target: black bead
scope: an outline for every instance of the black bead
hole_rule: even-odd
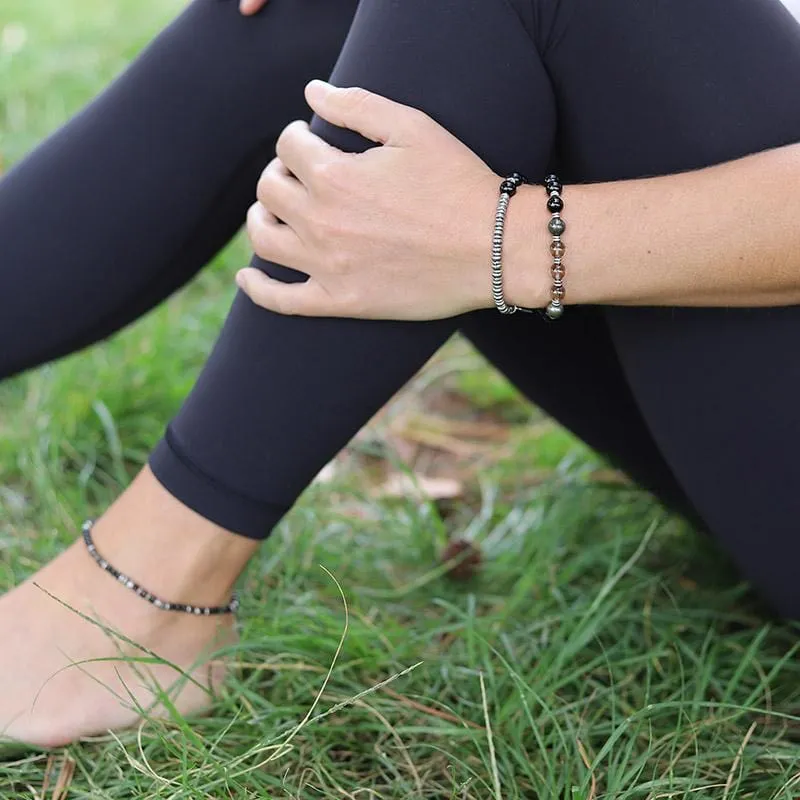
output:
[[[502,183],[500,187],[500,192],[506,194],[510,196],[514,196],[517,190],[518,186],[515,182],[510,179],[505,179]]]
[[[553,195],[548,199],[547,206],[548,210],[553,213],[557,213],[563,210],[564,206],[563,200],[557,195]]]

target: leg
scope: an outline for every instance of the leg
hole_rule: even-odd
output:
[[[257,18],[241,19],[232,3],[197,0],[165,31],[107,91],[0,180],[0,239],[3,249],[0,286],[0,379],[97,341],[139,317],[192,277],[242,225],[260,171],[272,153],[275,139],[288,121],[307,115],[301,89],[310,78],[326,75],[338,56],[358,0],[276,0]]]
[[[624,375],[602,309],[574,307],[556,326],[538,317],[518,315],[510,319],[500,318],[493,310],[472,315],[464,323],[463,331],[492,364],[502,372],[531,400],[588,444],[630,475],[639,485],[655,494],[665,505],[697,523],[698,515],[675,478],[650,433]]]
[[[141,583],[163,595],[183,593],[186,602],[210,604],[222,599],[248,555],[318,470],[349,437],[457,327],[457,320],[418,325],[286,318],[264,312],[239,297],[200,381],[152,463],[169,494],[145,471],[98,525],[97,538],[103,552]],[[363,0],[332,79],[340,83],[357,83],[419,106],[446,124],[501,171],[520,168],[539,175],[548,164],[554,128],[554,108],[547,77],[521,20],[506,0],[462,0],[451,2]],[[100,687],[68,670],[40,696],[33,715],[27,701],[63,662],[53,646],[53,629],[63,630],[66,624],[43,600],[32,616],[27,610],[37,592],[27,583],[2,600],[0,618],[18,625],[13,673],[0,676],[13,690],[0,699],[0,726],[13,717],[7,733],[22,739],[51,742],[135,720],[136,714],[120,707]],[[93,565],[80,547],[68,551],[66,565],[44,577],[73,600],[75,574],[81,581],[79,606],[114,610],[127,626],[131,614],[140,614],[141,601],[133,596],[135,611],[118,607],[129,597]],[[158,631],[158,642],[176,642],[181,652],[169,654],[179,665],[193,661],[199,651],[192,634]],[[69,654],[95,658],[109,653],[95,637],[85,636],[69,626]],[[367,146],[363,141],[315,121],[315,128],[330,141],[351,149]],[[301,0],[273,0],[275,9],[295,10],[294,24],[304,24]],[[143,621],[137,630],[147,645],[152,621]],[[196,708],[201,698],[194,697],[181,707]],[[497,59],[497,42],[503,42],[504,58]],[[518,112],[510,121],[506,110],[512,104]],[[86,707],[92,710],[92,718],[79,716]],[[195,649],[182,647],[187,639],[195,642]],[[448,30],[446,49],[439,32]],[[287,275],[276,266],[269,265],[274,274]]]
[[[264,538],[317,472],[454,331],[458,323],[452,319],[421,324],[281,317],[258,308],[242,295],[237,299],[216,347],[195,388],[150,461],[157,478],[183,503],[226,529],[255,538]],[[364,0],[331,80],[340,85],[360,85],[423,109],[458,136],[500,172],[519,169],[539,175],[549,162],[554,128],[554,109],[548,81],[529,34],[507,0],[468,0],[460,3],[407,0],[397,4]],[[353,134],[314,120],[313,129],[343,149],[364,149],[368,144]],[[265,265],[272,275],[293,281],[296,274],[275,265]],[[498,41],[504,41],[504,58],[497,59]],[[446,49],[437,31],[449,30]]]
[[[576,0],[548,1],[549,19],[545,58],[559,98],[562,170],[574,180],[604,180],[689,169],[800,140],[800,106],[796,100],[800,77],[800,27],[778,0],[710,0],[700,3],[678,0],[643,4],[628,0],[591,3]],[[800,514],[800,467],[794,453],[800,443],[800,425],[796,411],[800,371],[793,354],[800,341],[800,307],[777,309],[608,309],[605,314],[624,369],[647,424],[677,479],[712,531],[733,556],[743,572],[784,616],[800,617],[800,596],[794,571],[800,556],[800,540],[795,531]],[[586,69],[586,56],[600,41],[604,55]]]

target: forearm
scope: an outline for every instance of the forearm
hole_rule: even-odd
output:
[[[800,145],[789,146],[697,171],[661,177],[601,184],[567,186],[564,191],[566,230],[567,303],[633,305],[718,306],[764,306],[800,304]],[[516,238],[510,242],[509,285],[523,304],[543,306],[548,292],[547,218],[542,187],[531,187],[518,195]]]

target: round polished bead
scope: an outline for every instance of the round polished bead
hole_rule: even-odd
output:
[[[566,223],[560,217],[556,217],[551,219],[548,225],[548,229],[551,234],[555,236],[561,236],[565,232],[566,228]]]
[[[564,299],[565,295],[565,290],[561,287],[554,287],[551,292],[552,299],[555,301],[560,301]]]
[[[563,200],[557,195],[553,195],[548,199],[547,206],[548,210],[553,213],[557,213],[563,210],[564,206]]]
[[[562,281],[565,275],[565,270],[562,268],[553,268],[551,272],[552,276],[555,281]]]
[[[553,184],[559,184],[560,180],[556,174],[550,174],[545,177],[544,182],[546,186]]]
[[[548,304],[546,310],[546,314],[549,318],[554,320],[558,319],[563,315],[564,309],[563,305],[559,303],[552,302]]]
[[[566,252],[566,248],[563,242],[557,240],[553,242],[550,246],[550,250],[553,257],[558,258],[562,258]]]
[[[505,179],[501,184],[500,188],[500,192],[512,196],[516,193],[518,185],[517,183],[509,179]]]

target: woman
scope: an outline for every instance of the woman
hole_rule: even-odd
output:
[[[781,614],[800,613],[795,581],[799,424],[794,411],[800,372],[789,356],[800,335],[800,232],[796,226],[800,128],[800,28],[777,0],[674,0],[662,2],[555,0],[361,0],[332,0],[275,0],[257,17],[245,21],[227,1],[197,0],[103,95],[11,172],[1,183],[0,374],[5,377],[99,340],[144,313],[189,279],[240,226],[259,174],[270,157],[248,225],[260,260],[239,279],[259,305],[240,295],[196,387],[141,474],[104,516],[61,556],[0,600],[0,628],[16,659],[3,667],[0,727],[8,737],[48,746],[136,722],[136,711],[102,686],[149,706],[154,696],[134,672],[113,661],[60,671],[70,660],[115,658],[115,642],[52,598],[99,618],[198,678],[177,695],[178,709],[197,712],[209,702],[204,687],[221,679],[195,666],[232,633],[231,614],[195,614],[197,608],[228,612],[232,586],[249,557],[319,469],[455,330],[460,330],[531,398],[673,507],[706,525]],[[500,315],[493,309],[488,260],[500,179],[518,170],[536,180],[555,169],[565,182],[566,314],[556,323],[535,314]],[[511,201],[502,254],[507,301],[542,308],[552,295],[546,196],[541,186],[522,186]],[[310,126],[286,123],[305,115],[303,87],[335,62],[331,84],[368,91],[309,85],[306,98],[317,114]],[[576,185],[678,172],[685,174],[610,185]],[[170,687],[176,675],[166,667],[152,669],[152,679]],[[191,605],[190,614],[165,612],[162,601]]]

